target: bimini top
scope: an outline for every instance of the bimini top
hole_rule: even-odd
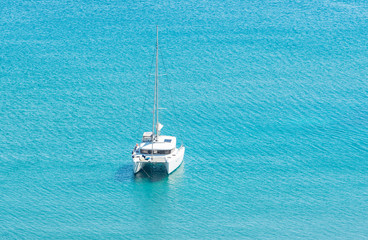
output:
[[[153,147],[151,141],[147,142],[142,142],[143,146],[141,144],[141,150],[171,150],[175,148],[176,148],[176,137],[172,136],[159,136],[153,143]]]

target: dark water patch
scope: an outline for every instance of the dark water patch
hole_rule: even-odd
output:
[[[127,163],[123,165],[116,171],[115,176],[115,181],[122,182],[129,182],[133,181],[135,177],[134,176],[133,168],[132,164],[129,164]]]
[[[134,180],[137,182],[147,181],[152,182],[157,182],[162,181],[168,178],[168,174],[167,174],[165,166],[149,165],[148,165],[144,167],[139,172],[135,174]]]

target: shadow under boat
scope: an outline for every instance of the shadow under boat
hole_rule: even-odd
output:
[[[134,174],[133,170],[133,166],[130,164],[125,164],[120,167],[117,171],[115,175],[115,179],[120,182],[127,182],[131,181],[140,182],[145,181],[156,182],[161,181],[167,179],[174,180],[179,178],[183,175],[184,171],[184,164],[182,164],[173,172],[169,175],[166,170],[166,166],[159,164],[148,164],[141,169],[138,173]]]
[[[116,171],[115,176],[115,180],[121,182],[129,182],[134,180],[134,174],[132,170],[132,165],[130,164],[124,164]]]
[[[148,164],[141,169],[138,173],[134,174],[132,164],[124,164],[119,168],[115,174],[115,180],[119,181],[120,182],[125,182],[134,181],[138,182],[147,180],[153,182],[161,181],[162,180],[167,179],[169,175],[167,173],[166,169],[164,165],[152,164]]]
[[[160,181],[165,179],[168,178],[169,175],[167,173],[166,168],[164,165],[160,164],[148,164],[142,168],[138,173],[134,174],[134,177],[135,181],[146,180],[150,180],[148,181],[155,182]]]

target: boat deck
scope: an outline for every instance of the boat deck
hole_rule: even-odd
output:
[[[137,157],[138,159],[134,161],[144,163],[150,163],[148,162],[155,163],[167,163],[165,162],[170,161],[171,157],[170,155],[169,157],[163,156],[155,156],[147,155],[146,157],[145,155],[145,159],[143,156],[136,156],[135,160]]]

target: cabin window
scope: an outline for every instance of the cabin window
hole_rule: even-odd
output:
[[[173,150],[153,150],[153,154],[170,154],[172,151]],[[141,154],[152,154],[152,150],[141,150],[141,152],[140,150]]]
[[[171,150],[160,150],[159,149],[158,154],[170,154],[171,152]]]
[[[170,143],[172,140],[173,139],[165,139],[164,142]]]

